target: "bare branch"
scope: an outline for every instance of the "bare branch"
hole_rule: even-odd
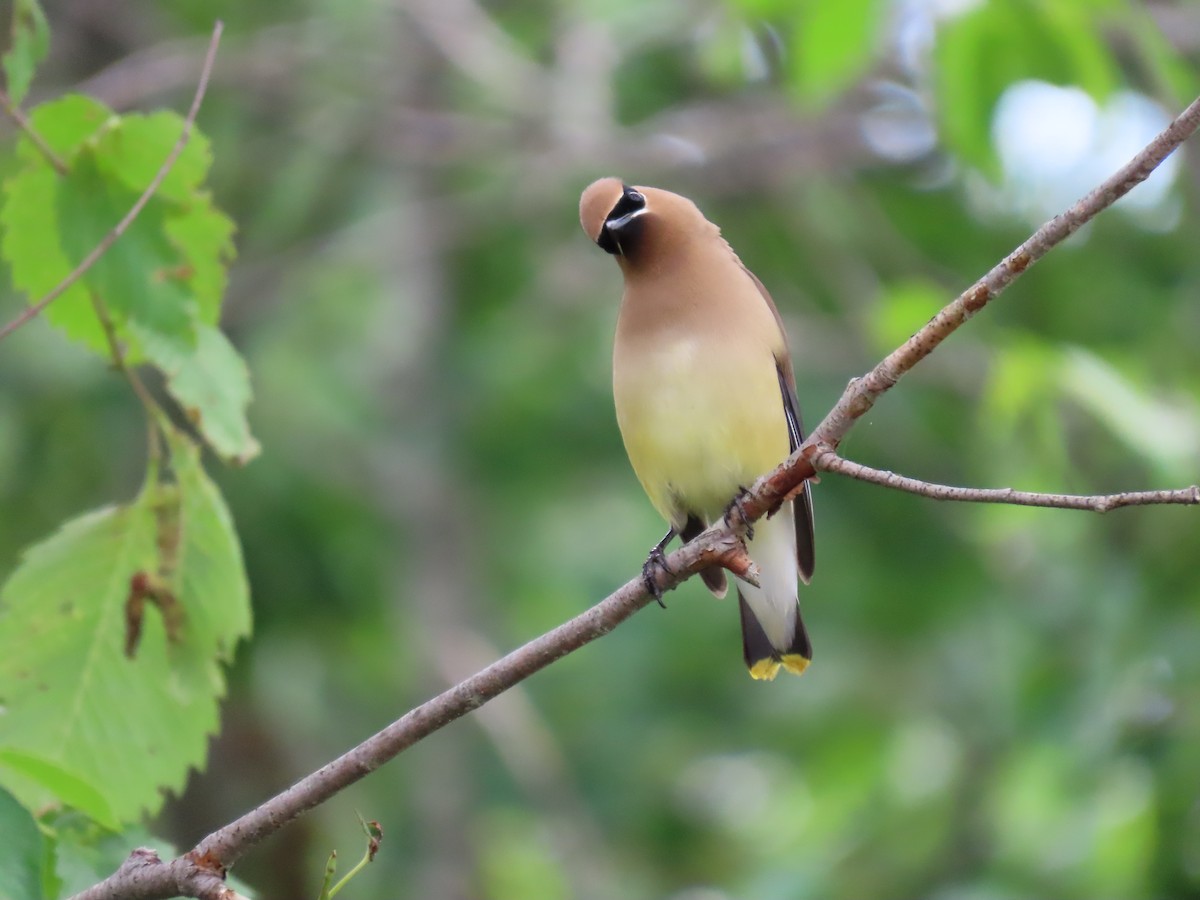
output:
[[[132,900],[151,897],[164,898],[180,896],[197,898],[197,900],[246,900],[224,882],[224,872],[219,874],[195,865],[184,857],[164,863],[152,848],[139,848],[134,850],[113,875],[104,881],[76,895],[75,900]]]
[[[33,127],[31,122],[19,106],[13,104],[6,91],[0,90],[0,107],[3,111],[25,134],[47,161],[62,175],[68,174],[69,170],[65,162],[53,150]]]
[[[36,316],[82,277],[126,231],[155,193],[176,162],[190,138],[197,114],[206,91],[223,29],[223,23],[218,19],[214,27],[196,91],[179,138],[147,187],[128,212],[67,277],[43,297],[7,324],[0,328],[0,341]]]
[[[1194,485],[1183,489],[1130,492],[1106,495],[1079,495],[1030,492],[1004,488],[989,489],[957,487],[927,482],[868,466],[843,458],[827,446],[818,445],[807,458],[817,471],[835,473],[882,486],[938,500],[1094,511],[1100,513],[1127,506],[1162,505],[1200,505],[1200,486]]]
[[[1165,129],[1123,167],[1063,213],[1042,225],[1020,246],[951,303],[868,373],[851,381],[837,403],[788,461],[757,482],[751,498],[744,498],[745,512],[753,521],[781,503],[815,472],[807,458],[818,444],[835,450],[851,428],[898,380],[1048,252],[1145,179],[1200,126],[1200,98],[1196,99]]]
[[[473,710],[558,659],[605,634],[651,601],[647,583],[640,574],[589,610],[541,636],[413,710],[356,747],[228,825],[209,835],[184,857],[142,869],[143,880],[135,884],[122,874],[129,862],[103,882],[76,896],[73,900],[97,900],[120,897],[129,900],[157,900],[178,895],[206,898],[212,894],[189,893],[180,888],[188,878],[223,878],[225,871],[252,847],[291,820],[353,784],[418,741]],[[1048,223],[864,377],[852,381],[838,403],[792,457],[760,480],[734,507],[739,511],[732,522],[720,522],[666,558],[666,565],[652,568],[653,583],[660,592],[670,590],[698,571],[716,565],[744,569],[747,561],[742,537],[749,525],[776,507],[817,471],[812,458],[831,453],[860,416],[905,373],[1040,257],[1141,181],[1200,124],[1200,98],[1119,172],[1061,216]],[[1192,488],[1185,499],[1155,502],[1198,502],[1199,488]],[[1127,500],[1108,507],[1149,501]]]

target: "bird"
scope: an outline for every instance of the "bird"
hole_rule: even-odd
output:
[[[784,460],[805,438],[784,326],[769,293],[692,201],[668,190],[625,184],[620,178],[604,177],[587,186],[580,199],[580,223],[589,238],[616,260],[624,279],[613,350],[613,392],[618,426],[632,467],[654,508],[669,523],[668,533],[652,551],[645,565],[663,564],[663,548],[677,535],[686,544],[726,513],[754,480]],[[801,675],[812,660],[812,646],[799,609],[798,582],[810,583],[815,561],[811,490],[806,481],[801,492],[747,535],[747,553],[760,569],[759,587],[735,576],[746,666],[755,680],[773,680],[781,669]],[[725,570],[715,567],[700,574],[717,598],[727,594]]]

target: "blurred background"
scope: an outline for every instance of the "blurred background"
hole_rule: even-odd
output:
[[[214,16],[228,25],[200,125],[214,140],[213,192],[241,229],[223,323],[254,373],[253,427],[265,453],[242,471],[211,464],[235,514],[253,587],[257,634],[240,652],[209,764],[153,827],[185,847],[477,668],[584,609],[633,576],[663,529],[627,466],[612,412],[609,357],[621,282],[615,265],[579,231],[576,198],[590,180],[609,174],[691,195],[770,289],[788,325],[802,402],[814,425],[845,387],[1050,217],[1123,162],[1200,91],[1200,7],[1186,2],[898,0],[561,1],[547,0],[208,0],[47,2],[53,44],[31,102],[82,90],[121,110],[187,106]],[[946,505],[828,476],[816,490],[819,568],[803,598],[817,653],[808,675],[759,685],[744,673],[735,608],[692,582],[607,636],[431,738],[251,853],[236,872],[264,897],[315,896],[331,848],[347,867],[363,847],[355,811],[384,825],[383,851],[345,896],[413,898],[1107,898],[1200,896],[1200,518],[1189,508],[1140,508],[1108,514]],[[1194,145],[1038,266],[884,398],[842,446],[850,458],[932,481],[1084,493],[1185,486],[1200,479],[1199,150]],[[0,571],[68,516],[134,495],[145,463],[140,408],[119,377],[38,321],[4,344],[0,372]],[[5,321],[22,301],[4,292]]]

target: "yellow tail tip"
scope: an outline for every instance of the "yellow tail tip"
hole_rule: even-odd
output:
[[[763,681],[773,681],[781,668],[795,675],[802,675],[810,664],[810,660],[798,654],[785,654],[778,660],[768,657],[757,661],[749,667],[749,674],[753,679]]]
[[[810,665],[811,660],[799,654],[785,654],[781,660],[782,666],[789,672],[798,676],[803,674]]]
[[[781,666],[780,662],[768,657],[757,661],[749,667],[749,674],[754,680],[770,681],[774,680]]]

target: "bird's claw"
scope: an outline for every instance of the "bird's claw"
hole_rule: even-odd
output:
[[[754,540],[754,527],[749,521],[743,505],[743,498],[749,493],[749,489],[743,486],[733,498],[725,510],[724,519],[729,526],[736,529],[740,525],[744,530],[746,541]],[[740,522],[736,523],[729,518],[735,509]]]
[[[667,609],[663,599],[663,592],[657,582],[655,568],[659,569],[668,574],[674,574],[666,561],[665,554],[661,546],[655,546],[650,552],[642,568],[642,581],[648,592],[662,608]]]

